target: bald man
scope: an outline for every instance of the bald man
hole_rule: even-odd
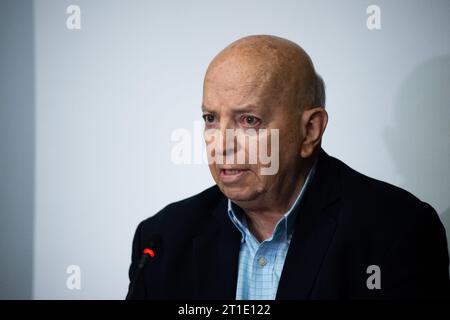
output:
[[[274,36],[259,35],[239,39],[220,52],[209,65],[204,81],[202,111],[205,124],[205,140],[208,152],[209,168],[216,185],[190,198],[169,205],[155,215],[139,224],[134,238],[128,299],[236,299],[243,300],[302,299],[348,299],[446,297],[449,291],[448,256],[445,231],[434,209],[402,189],[364,176],[326,153],[321,147],[321,140],[327,124],[324,85],[307,53],[293,42]]]

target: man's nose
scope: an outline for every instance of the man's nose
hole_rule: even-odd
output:
[[[217,142],[217,148],[218,146],[217,152],[222,154],[224,157],[228,154],[229,155],[233,155],[236,151],[235,131],[236,129],[232,121],[223,120],[220,124],[218,141]]]

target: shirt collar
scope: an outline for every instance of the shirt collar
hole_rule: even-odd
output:
[[[299,205],[304,193],[308,186],[315,172],[317,163],[317,158],[309,172],[304,184],[299,194],[293,204],[289,209],[278,222],[271,237],[264,241],[269,241],[276,237],[284,241],[289,239],[293,232],[295,224],[296,212],[295,208]],[[242,236],[241,243],[245,242],[248,236],[252,236],[248,228],[247,222],[245,216],[240,208],[233,204],[229,198],[228,200],[228,209],[227,209],[229,218],[240,232]]]

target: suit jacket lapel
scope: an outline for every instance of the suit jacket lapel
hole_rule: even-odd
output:
[[[339,207],[335,205],[340,195],[340,186],[339,173],[332,160],[323,150],[321,150],[315,174],[300,204],[296,210],[300,210],[297,214],[296,227],[293,234],[279,284],[276,299],[307,299],[309,296],[313,287],[317,276],[332,240],[335,232],[337,221],[337,216]]]
[[[241,235],[229,218],[227,214],[227,199],[223,196],[219,203],[213,212],[211,222],[207,224],[206,229],[193,240],[194,271],[195,275],[194,281],[195,285],[195,295],[197,299],[235,299],[237,281],[238,265]]]
[[[340,183],[339,174],[334,161],[321,149],[315,174],[298,207],[296,226],[287,255],[278,288],[276,299],[308,299],[317,275],[334,235],[339,207],[335,205],[340,197]],[[211,219],[201,233],[193,239],[193,256],[195,296],[198,299],[235,299],[241,235],[227,215],[227,199],[223,196],[214,210]]]

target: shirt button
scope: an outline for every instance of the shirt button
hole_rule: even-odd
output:
[[[267,261],[265,257],[260,257],[258,260],[258,264],[262,267],[264,267],[267,263]]]

